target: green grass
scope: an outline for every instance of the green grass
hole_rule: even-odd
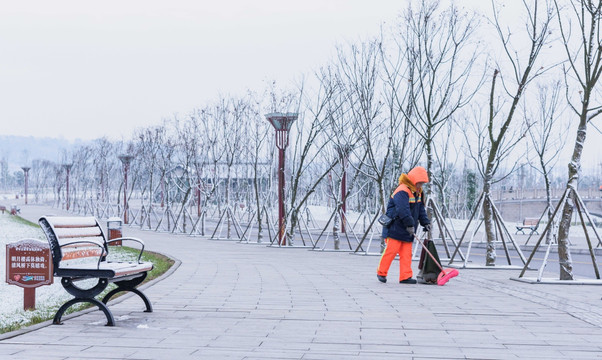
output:
[[[21,217],[17,215],[18,216],[12,216],[11,219],[15,222],[23,224],[29,226],[38,227],[38,224],[32,222]]]
[[[173,260],[161,254],[149,251],[144,251],[140,261],[152,262],[154,266],[152,270],[147,274],[147,277],[143,283],[147,282],[156,278],[163,274],[174,264]],[[125,255],[132,260],[137,259],[140,250],[132,248],[123,246],[124,247],[110,247],[109,249],[110,253],[120,253]]]

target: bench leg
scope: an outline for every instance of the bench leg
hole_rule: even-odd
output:
[[[83,289],[76,286],[71,278],[65,277],[60,280],[62,285],[68,293],[72,295],[76,298],[93,298],[97,295],[101,293],[108,285],[108,279],[98,279],[97,283],[94,287],[87,289]]]
[[[109,310],[105,304],[93,298],[74,298],[61,306],[55,315],[53,320],[53,324],[60,325],[62,316],[67,309],[73,305],[77,303],[89,303],[95,305],[102,311],[103,311],[107,319],[107,326],[114,326],[115,322],[112,314]]]
[[[111,313],[105,304],[93,298],[99,294],[108,286],[108,279],[99,279],[96,285],[87,289],[83,289],[75,285],[73,279],[68,277],[63,277],[61,280],[61,284],[68,293],[74,296],[74,300],[73,298],[61,306],[55,315],[53,322],[55,324],[61,324],[61,317],[68,308],[77,303],[89,303],[98,307],[104,313],[107,318],[107,326],[114,326],[114,319]]]
[[[146,307],[145,313],[146,312],[153,312],[152,306],[146,295],[137,289],[133,288],[129,289],[125,289],[120,287],[117,288],[112,290],[102,299],[102,302],[106,304],[109,301],[111,297],[120,292],[124,291],[128,291],[136,294],[143,300]]]
[[[118,281],[114,282],[118,287],[109,292],[101,301],[105,304],[116,294],[123,291],[128,292],[128,291],[136,294],[143,300],[146,307],[145,312],[153,312],[152,306],[147,296],[135,287],[144,281],[148,273],[144,273],[142,276],[130,280]]]

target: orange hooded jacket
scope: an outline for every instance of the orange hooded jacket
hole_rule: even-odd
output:
[[[427,171],[422,167],[419,166],[414,168],[406,174],[402,174],[399,179],[399,186],[396,188],[388,202],[386,214],[394,220],[389,226],[386,232],[388,237],[401,241],[412,242],[414,237],[405,229],[412,226],[416,230],[418,223],[424,226],[430,223],[423,202],[422,191],[418,192],[415,185],[420,182],[425,183],[429,182]]]

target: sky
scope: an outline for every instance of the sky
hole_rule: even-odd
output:
[[[378,34],[382,22],[392,22],[407,2],[398,0],[307,0],[301,1],[271,0],[231,0],[209,1],[190,0],[64,1],[18,1],[0,0],[0,135],[12,135],[62,137],[66,139],[92,139],[104,136],[114,139],[128,138],[136,128],[154,125],[176,113],[186,113],[217,98],[218,94],[238,94],[248,89],[261,90],[265,82],[273,79],[286,84],[325,63],[334,55],[335,45]]]
[[[334,57],[337,45],[356,42],[377,35],[382,27],[392,24],[409,0],[303,0],[227,0],[213,1],[191,0],[109,0],[98,2],[75,0],[0,0],[0,135],[13,135],[88,140],[105,136],[113,140],[130,139],[136,129],[156,125],[175,114],[185,114],[214,100],[221,94],[242,94],[246,89],[262,90],[267,82],[275,80],[285,87],[298,81],[303,74],[308,74]],[[463,0],[456,3],[483,13],[491,10],[487,0]],[[598,151],[585,149],[590,165],[602,164]],[[601,133],[592,129],[587,136],[598,139],[586,142],[586,149],[602,141]],[[504,9],[510,14],[518,12],[522,2],[504,2]],[[521,25],[520,16],[510,16]]]

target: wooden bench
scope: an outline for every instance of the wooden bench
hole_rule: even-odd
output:
[[[520,224],[516,225],[517,230],[516,234],[518,234],[520,231],[523,235],[525,229],[529,229],[530,230],[530,234],[528,235],[534,234],[532,233],[538,234],[537,229],[539,225],[539,219],[537,218],[524,218],[522,224]]]
[[[68,308],[77,303],[89,303],[97,306],[107,317],[107,326],[114,326],[114,317],[106,305],[110,298],[122,291],[135,293],[143,300],[146,307],[146,312],[152,312],[152,306],[148,299],[141,291],[135,288],[146,278],[148,272],[153,269],[153,263],[140,261],[144,248],[144,244],[142,240],[130,237],[124,237],[108,241],[103,231],[95,217],[70,217],[44,216],[39,219],[39,223],[50,245],[54,277],[61,277],[61,283],[65,290],[75,297],[61,306],[55,315],[53,324],[61,324],[61,316]],[[128,262],[124,261],[115,262],[107,261],[110,243],[119,241],[131,241],[137,243],[140,248],[137,261]],[[85,288],[78,287],[74,283],[86,279],[97,279],[96,284]],[[110,282],[118,286],[107,293],[100,302],[95,297],[105,290]]]

